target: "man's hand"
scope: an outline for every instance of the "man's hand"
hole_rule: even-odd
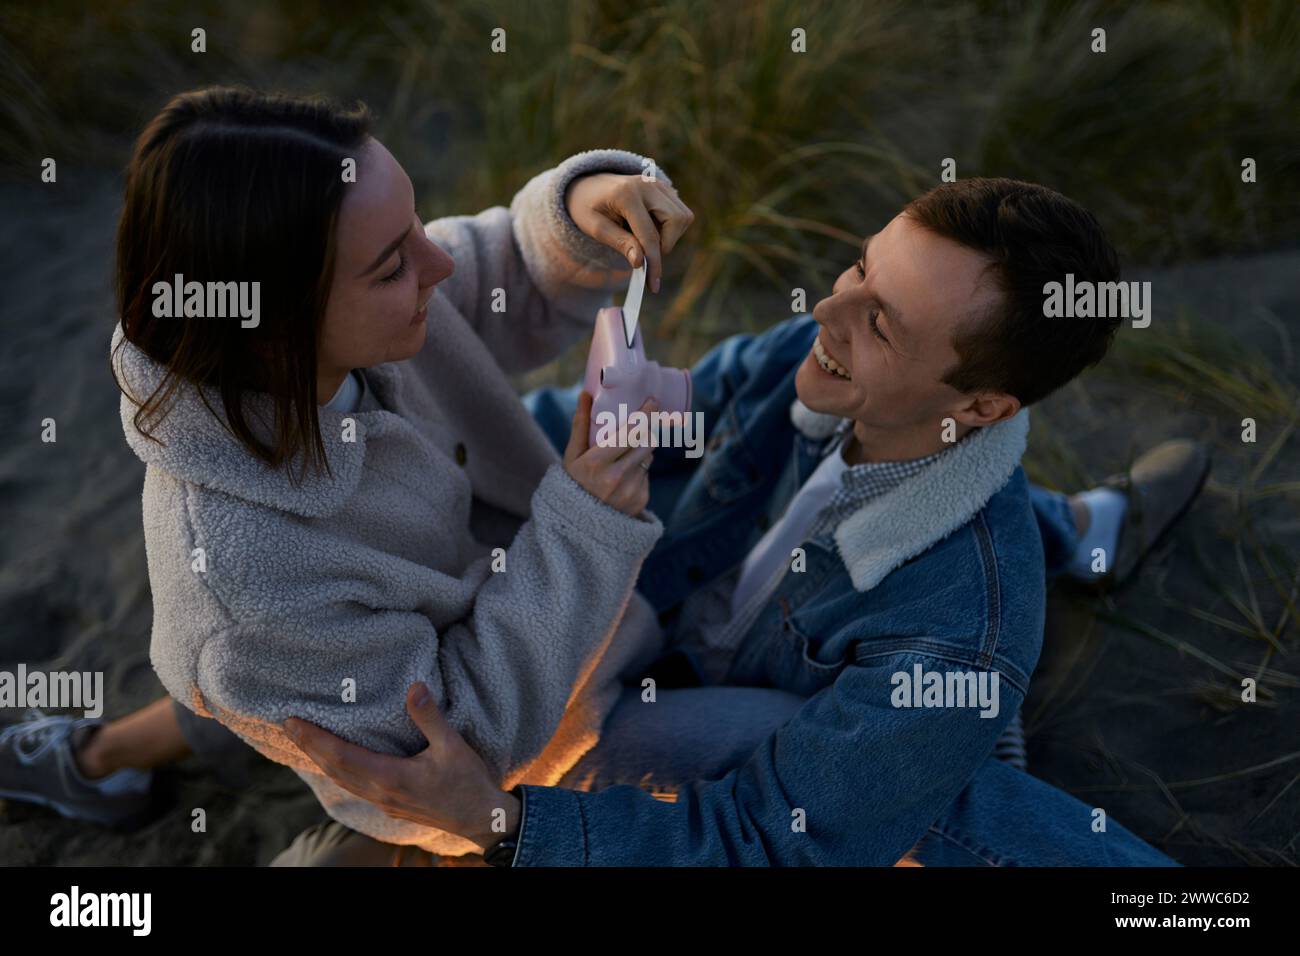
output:
[[[694,220],[694,214],[678,197],[672,188],[660,180],[644,181],[639,174],[596,173],[580,177],[569,184],[566,199],[567,208],[574,222],[583,233],[622,253],[634,269],[644,262],[648,264],[647,277],[652,292],[659,292],[662,273],[661,257],[672,250],[678,240]]]
[[[481,758],[446,721],[424,684],[415,682],[408,690],[406,702],[408,713],[430,743],[426,749],[408,759],[376,753],[350,743],[299,718],[288,718],[283,725],[290,738],[339,786],[372,803],[390,816],[457,834],[486,849],[519,828],[520,800],[498,788]],[[504,825],[493,826],[494,822],[503,819]]]

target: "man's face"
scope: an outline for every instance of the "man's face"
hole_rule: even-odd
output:
[[[996,301],[998,293],[981,275],[988,260],[974,251],[928,231],[902,213],[867,241],[864,256],[844,271],[834,282],[831,295],[817,303],[812,313],[821,328],[814,346],[796,374],[796,392],[809,409],[854,419],[876,434],[931,429],[937,434],[946,416],[968,425],[984,424],[971,418],[971,398],[941,382],[942,376],[959,360],[951,341],[958,325],[975,310],[981,310]],[[819,354],[842,369],[841,374],[825,370],[818,360]]]

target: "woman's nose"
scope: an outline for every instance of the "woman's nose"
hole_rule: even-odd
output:
[[[427,251],[420,278],[422,287],[429,287],[435,285],[453,274],[455,267],[454,261],[450,255],[435,243],[426,239]]]

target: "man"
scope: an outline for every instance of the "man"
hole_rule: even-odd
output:
[[[896,862],[1167,865],[1170,861],[1115,822],[991,756],[1026,695],[1042,642],[1046,566],[1118,583],[1194,496],[1207,471],[1205,452],[1189,442],[1165,445],[1123,479],[1072,501],[1029,487],[1020,464],[1029,427],[1026,409],[1102,358],[1122,318],[1046,318],[1042,304],[1045,283],[1117,281],[1117,257],[1091,213],[1047,188],[1004,179],[972,179],[944,185],[915,200],[869,241],[810,315],[721,343],[693,370],[695,410],[703,412],[709,439],[702,460],[661,451],[652,470],[652,505],[666,532],[643,569],[637,588],[657,610],[674,652],[635,685],[607,722],[601,742],[557,787],[523,786],[505,794],[414,685],[407,708],[431,744],[408,760],[369,753],[293,719],[285,727],[336,782],[397,816],[458,833],[485,848],[488,862],[504,865],[888,865]],[[543,392],[531,398],[534,414],[552,435],[562,432],[570,393]]]

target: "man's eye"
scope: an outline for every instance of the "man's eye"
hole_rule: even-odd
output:
[[[884,341],[889,342],[884,335],[880,332],[877,320],[880,313],[878,310],[872,310],[869,314],[869,325],[874,335]]]
[[[399,265],[392,273],[379,280],[383,283],[389,283],[394,282],[401,278],[406,269],[407,260],[403,253],[399,257]]]
[[[854,263],[854,267],[860,279],[861,278],[865,278],[865,272],[862,261],[859,260]]]

